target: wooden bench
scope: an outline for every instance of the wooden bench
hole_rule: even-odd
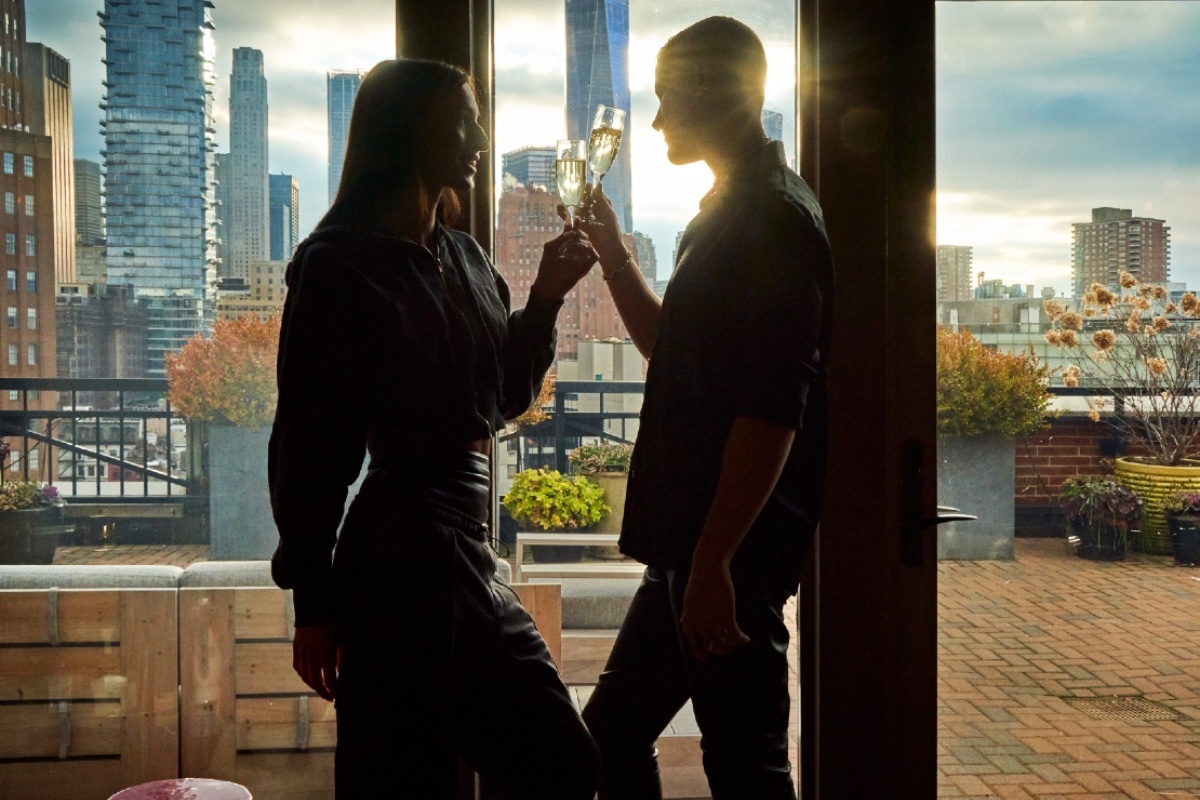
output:
[[[566,578],[579,577],[602,578],[638,578],[643,574],[644,566],[630,560],[614,562],[524,564],[524,548],[529,545],[548,546],[617,547],[619,540],[619,534],[581,533],[529,533],[519,532],[517,536],[513,569],[513,581],[518,582],[533,578]]]

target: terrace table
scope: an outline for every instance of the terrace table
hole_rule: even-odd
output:
[[[208,779],[185,778],[149,782],[125,789],[111,796],[108,800],[252,800],[252,795],[245,787],[233,782]]]

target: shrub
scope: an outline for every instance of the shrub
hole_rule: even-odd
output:
[[[968,332],[957,333],[939,328],[937,344],[937,426],[939,434],[965,436],[996,434],[1011,436],[1032,433],[1045,426],[1047,408],[1052,396],[1046,388],[1051,370],[1030,352],[1025,354],[1008,354],[987,349]]]
[[[582,445],[568,452],[568,461],[575,470],[582,474],[593,474],[603,472],[628,472],[633,448],[633,444],[603,441],[598,443]]]
[[[275,364],[280,328],[280,315],[264,318],[253,315],[240,319],[218,319],[211,337],[198,335],[189,340],[178,354],[169,354],[166,359],[170,401],[186,418],[230,424],[241,427],[259,427],[272,421],[277,401]]]

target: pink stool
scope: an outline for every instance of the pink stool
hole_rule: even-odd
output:
[[[187,778],[154,781],[125,789],[111,796],[108,800],[252,800],[252,796],[246,788],[238,784],[219,780]]]

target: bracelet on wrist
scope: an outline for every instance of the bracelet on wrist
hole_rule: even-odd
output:
[[[609,281],[629,269],[632,264],[632,255],[626,250],[626,257],[621,266],[616,269],[609,272],[604,272],[602,268],[602,276],[604,281]]]

